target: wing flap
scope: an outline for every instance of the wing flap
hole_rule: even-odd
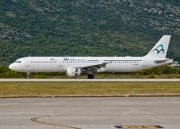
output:
[[[92,65],[79,67],[77,68],[80,68],[82,72],[99,72],[104,71],[102,72],[106,71],[106,70],[105,66],[109,63],[105,62],[104,63]]]

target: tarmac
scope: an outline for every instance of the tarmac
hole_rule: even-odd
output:
[[[105,82],[116,82],[114,81],[123,82],[180,82],[180,79],[0,79],[0,82],[25,82],[23,81],[30,82],[46,82],[53,81],[57,82],[66,81],[78,81],[82,82],[80,81],[84,82],[83,81],[85,82],[89,81],[88,82],[92,81]]]
[[[148,128],[152,129],[156,128],[173,129],[180,129],[180,97],[64,97],[60,98],[0,98],[0,129],[119,129],[124,128],[129,129]]]

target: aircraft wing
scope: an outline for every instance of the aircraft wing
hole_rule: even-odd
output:
[[[104,63],[92,65],[79,67],[80,68],[82,72],[102,72],[106,71],[106,70],[105,66],[109,63],[108,62],[104,62]]]

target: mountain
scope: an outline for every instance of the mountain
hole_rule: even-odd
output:
[[[164,34],[171,34],[172,38],[167,56],[175,60],[180,61],[180,0],[159,0],[158,2],[155,0],[98,0],[30,0],[26,1],[22,0],[0,0],[0,65],[7,65],[15,60],[15,59],[26,56],[102,56],[141,56],[146,55],[149,51]]]

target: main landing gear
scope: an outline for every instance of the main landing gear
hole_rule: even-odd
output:
[[[94,75],[92,74],[88,74],[88,79],[93,79],[94,77]]]

